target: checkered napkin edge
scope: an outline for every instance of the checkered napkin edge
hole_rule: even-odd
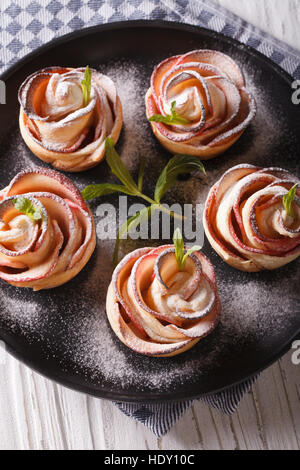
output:
[[[267,34],[210,0],[50,0],[1,0],[0,7],[0,73],[38,47],[56,37],[87,27],[105,23],[138,19],[151,19],[175,21],[201,26],[226,35],[254,48],[275,62],[296,79],[300,79],[300,52]],[[194,403],[190,400],[181,402],[158,404],[141,404],[115,403],[124,414],[139,421],[149,428],[158,437],[165,435],[177,421]],[[219,393],[201,398],[202,402],[227,414],[231,414],[235,412],[242,398],[251,388],[258,376],[255,376],[242,383]]]
[[[164,436],[193,404],[192,400],[182,401],[182,402],[150,404],[138,404],[115,402],[116,406],[127,416],[137,420],[146,426],[158,437]],[[251,390],[252,385],[256,382],[258,375],[257,375],[239,384],[231,387],[221,392],[215,394],[202,397],[199,401],[228,415],[234,414],[243,396]]]

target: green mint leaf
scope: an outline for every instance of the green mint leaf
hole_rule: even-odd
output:
[[[206,173],[204,166],[201,160],[197,157],[190,156],[184,155],[176,155],[171,158],[159,177],[156,184],[154,196],[155,203],[160,203],[162,198],[176,182],[177,178],[180,174],[185,174],[192,173],[196,171],[202,171],[205,175]]]
[[[122,182],[124,186],[126,186],[128,190],[132,191],[132,194],[136,195],[139,191],[137,186],[127,168],[116,151],[114,145],[114,141],[108,137],[105,141],[106,156],[106,160],[113,174]]]
[[[14,205],[17,210],[22,213],[26,215],[35,221],[38,221],[42,219],[41,209],[33,204],[32,201],[22,196],[20,196],[13,200]]]
[[[41,213],[39,209],[36,209],[34,213],[32,214],[32,218],[34,221],[38,221],[42,219],[42,217]]]
[[[83,189],[81,193],[84,200],[89,200],[105,195],[113,194],[114,193],[119,192],[130,195],[134,195],[134,193],[124,186],[120,185],[112,184],[108,183],[105,183],[101,184],[95,184],[89,185]]]
[[[294,218],[294,213],[292,208],[292,204],[296,195],[296,191],[298,186],[298,183],[296,183],[290,190],[287,194],[285,194],[282,198],[283,205],[288,216]]]
[[[173,117],[176,113],[176,109],[175,111],[176,105],[176,101],[173,101],[171,104],[171,114]]]
[[[147,119],[151,122],[161,122],[167,124],[169,124],[169,121],[167,117],[160,114],[155,114],[150,117]]]
[[[168,115],[164,116],[160,114],[154,114],[149,118],[147,119],[151,122],[160,122],[168,125],[181,124],[186,124],[189,122],[184,118],[183,118],[178,115],[176,117],[174,116]]]
[[[199,251],[203,248],[200,246],[195,245],[195,246],[191,247],[193,248],[188,249],[184,255],[182,260],[183,266],[184,268],[187,259],[188,257],[189,256],[195,252]]]
[[[86,66],[84,77],[84,78],[81,82],[82,89],[83,95],[84,106],[87,106],[90,100],[91,86],[91,79],[92,75],[89,66]]]
[[[128,170],[122,161],[115,149],[113,140],[111,138],[107,138],[105,142],[106,154],[106,160],[113,174],[116,175],[123,185],[112,184],[108,183],[88,185],[82,192],[82,195],[85,200],[90,200],[100,196],[112,194],[116,192],[119,192],[134,196],[138,195],[139,189],[135,183]],[[139,177],[139,186],[141,183],[144,170],[142,164]]]
[[[188,121],[184,118],[180,116],[177,114],[176,116],[168,115],[164,116],[160,114],[154,114],[149,118],[147,119],[151,122],[158,122],[163,123],[169,125],[176,125],[176,124],[180,125],[182,124],[183,125],[188,124]]]
[[[202,247],[196,245],[191,248],[190,248],[185,252],[184,242],[182,236],[181,232],[179,228],[177,228],[174,233],[173,237],[173,241],[174,245],[176,258],[179,271],[183,270],[185,266],[187,258],[192,254],[197,251],[201,251]]]
[[[161,114],[155,114],[151,116],[148,120],[151,122],[160,122],[169,125],[179,124],[183,124],[184,125],[189,123],[190,122],[186,119],[180,116],[176,111],[176,101],[171,102],[171,114],[166,114],[168,115],[164,116]]]
[[[128,233],[135,228],[136,228],[151,217],[151,215],[153,208],[152,206],[148,206],[138,212],[133,216],[128,219],[120,228],[117,234],[113,257],[113,263],[115,267],[118,263],[118,257],[120,242],[125,236]]]
[[[173,237],[173,241],[174,245],[176,258],[179,271],[181,271],[183,268],[184,247],[184,243],[181,232],[179,228],[177,228],[174,233]]]
[[[141,161],[138,178],[138,189],[141,193],[142,192],[143,186],[143,182],[145,169],[146,161],[144,157],[141,157]]]

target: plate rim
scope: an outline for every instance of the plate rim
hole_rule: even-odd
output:
[[[0,75],[0,80],[7,81],[24,66],[32,60],[61,44],[67,43],[82,37],[107,31],[136,28],[155,28],[179,30],[185,32],[197,34],[201,33],[212,38],[215,37],[221,38],[222,42],[226,42],[236,47],[243,48],[245,52],[263,61],[285,80],[290,86],[295,79],[281,67],[259,51],[233,38],[204,27],[175,21],[144,19],[139,19],[101,24],[84,28],[56,37],[29,53],[12,65]],[[87,382],[86,385],[76,383],[66,378],[60,378],[59,374],[53,372],[49,373],[42,368],[34,365],[30,359],[24,358],[23,354],[13,347],[3,338],[3,334],[0,333],[0,338],[5,345],[5,350],[18,360],[42,376],[69,389],[99,398],[130,403],[167,403],[176,402],[184,400],[191,400],[220,393],[253,378],[272,365],[291,349],[291,345],[296,339],[300,339],[300,326],[293,338],[287,341],[278,352],[271,357],[265,364],[251,373],[247,373],[244,377],[225,386],[206,393],[196,393],[187,395],[184,391],[177,390],[174,397],[172,392],[159,392],[157,395],[140,392],[136,392],[130,396],[123,392],[100,390]]]
[[[187,392],[176,391],[176,397],[172,397],[170,392],[159,392],[157,395],[140,392],[136,392],[130,396],[126,393],[113,391],[113,393],[104,389],[100,390],[95,388],[87,383],[87,385],[80,384],[66,378],[61,379],[56,373],[47,373],[41,368],[32,364],[31,360],[23,357],[22,353],[13,348],[3,340],[0,335],[0,339],[5,343],[5,351],[35,372],[48,380],[74,391],[101,399],[106,399],[114,402],[151,404],[158,403],[175,403],[190,400],[194,400],[215,395],[224,392],[245,382],[260,376],[261,373],[270,367],[286,354],[290,351],[293,342],[300,339],[300,329],[295,334],[292,340],[288,340],[280,351],[272,356],[266,364],[257,369],[252,373],[248,373],[244,378],[231,382],[225,386],[217,388],[214,391],[198,393],[191,393],[187,396]]]

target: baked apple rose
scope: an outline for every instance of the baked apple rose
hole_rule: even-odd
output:
[[[261,168],[250,165],[238,165],[227,171],[211,189],[206,202],[203,220],[206,235],[215,251],[230,265],[242,271],[255,272],[279,268],[296,259],[300,254],[300,189],[299,185],[300,180],[287,171],[279,168]]]
[[[119,137],[122,125],[122,106],[114,84],[110,78],[94,70],[80,68],[76,69],[61,67],[50,67],[39,71],[31,75],[24,81],[19,90],[20,113],[19,122],[22,136],[27,145],[38,158],[53,165],[56,169],[72,172],[84,171],[96,165],[104,158],[105,152],[104,142],[107,137],[111,137],[116,144]]]
[[[69,179],[53,170],[38,168],[32,170],[26,170],[16,175],[9,185],[0,192],[0,278],[14,286],[31,288],[36,291],[56,287],[65,283],[77,275],[83,268],[90,258],[95,248],[96,238],[93,218],[79,191]]]
[[[151,85],[146,95],[146,113],[155,135],[164,147],[172,153],[184,154],[197,156],[203,159],[210,159],[224,152],[237,141],[256,114],[256,107],[255,100],[246,89],[243,75],[238,65],[228,56],[220,52],[211,50],[195,50],[185,54],[168,58],[155,67],[151,79]]]
[[[185,267],[179,272],[174,249],[171,245],[154,248],[148,248],[138,249],[126,256],[119,264],[114,272],[107,296],[107,315],[113,330],[122,342],[137,353],[158,357],[166,357],[178,355],[191,348],[202,338],[212,332],[219,322],[221,308],[217,289],[215,272],[209,260],[200,252],[194,253],[187,257]]]

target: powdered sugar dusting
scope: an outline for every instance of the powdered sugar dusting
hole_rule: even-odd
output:
[[[239,272],[226,265],[206,242],[204,251],[215,266],[223,310],[220,326],[188,352],[173,358],[151,358],[136,354],[121,343],[111,330],[105,311],[106,294],[113,270],[112,259],[114,241],[98,241],[98,246],[90,262],[78,276],[66,285],[53,290],[34,293],[1,283],[0,300],[2,307],[0,314],[0,327],[40,349],[40,358],[46,371],[48,362],[62,375],[71,376],[73,381],[83,382],[96,389],[130,397],[131,393],[158,394],[179,391],[190,384],[220,380],[235,368],[247,372],[252,360],[260,368],[267,356],[277,352],[282,338],[290,338],[299,328],[299,311],[300,303],[298,291],[300,272],[300,263],[297,261],[277,271],[253,274]],[[281,166],[298,175],[300,166],[295,159],[299,151],[299,141],[292,120],[281,105],[282,96],[274,96],[273,82],[266,83],[258,70],[253,69],[250,63],[243,59],[244,54],[232,50],[245,73],[247,88],[256,99],[258,111],[256,117],[237,144],[223,155],[205,164],[208,176],[198,175],[178,183],[165,199],[168,204],[179,203],[204,204],[209,188],[229,168],[240,163],[248,163],[260,166]],[[148,88],[153,65],[161,60],[144,57],[135,61],[123,59],[95,67],[115,81],[122,101],[124,113],[124,127],[117,149],[136,178],[141,154],[147,158],[144,191],[152,197],[155,182],[169,156],[155,139],[145,116],[144,96]],[[4,186],[20,169],[44,165],[26,148],[18,131],[16,127],[1,146],[2,169],[5,161],[5,170],[1,178]],[[87,184],[107,181],[116,182],[104,163],[94,170],[81,174],[72,175],[72,179],[81,189]],[[95,211],[100,202],[118,204],[118,197],[113,195],[90,203],[97,225],[100,219]],[[142,242],[128,241],[121,244],[127,252],[143,245]],[[152,244],[145,240],[144,246]]]

